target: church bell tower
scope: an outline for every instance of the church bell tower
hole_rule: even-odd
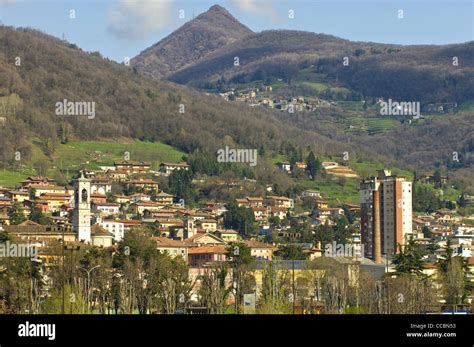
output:
[[[87,243],[91,243],[91,209],[90,205],[91,181],[83,176],[85,175],[81,170],[81,177],[76,180],[74,188],[74,200],[73,225],[74,230],[77,234],[78,240]]]

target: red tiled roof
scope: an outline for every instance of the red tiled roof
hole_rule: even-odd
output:
[[[152,239],[157,242],[158,246],[166,247],[170,247],[181,248],[188,247],[190,246],[182,241],[174,240],[169,238],[163,237],[153,237]]]
[[[264,243],[253,240],[247,240],[243,242],[249,247],[252,248],[264,248],[271,249],[275,247],[272,244]]]
[[[204,223],[217,223],[217,221],[213,219],[200,219],[202,220],[198,220],[195,222]]]
[[[95,224],[91,226],[91,235],[94,236],[112,236],[114,235],[102,227],[98,224]]]
[[[290,199],[288,197],[280,196],[268,196],[268,199],[276,200],[287,201]]]
[[[93,203],[97,206],[105,206],[116,207],[120,207],[120,204],[116,203],[103,202],[101,203],[97,202]]]
[[[150,163],[146,162],[127,161],[121,161],[123,162],[114,162],[114,165],[118,165],[135,166],[150,166]]]

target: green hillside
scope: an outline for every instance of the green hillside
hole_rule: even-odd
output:
[[[157,169],[160,162],[180,162],[184,153],[172,147],[162,143],[156,142],[155,143],[135,140],[124,140],[120,142],[106,141],[72,141],[65,144],[60,144],[52,156],[46,156],[40,146],[39,141],[32,141],[32,152],[31,159],[19,164],[17,169],[0,170],[0,185],[13,187],[28,176],[36,174],[42,174],[50,176],[60,181],[69,180],[80,168],[97,169],[101,166],[112,166],[114,161],[124,160],[127,151],[131,161],[148,161],[152,163],[152,168]]]

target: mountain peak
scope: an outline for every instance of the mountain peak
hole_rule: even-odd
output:
[[[216,4],[212,6],[211,6],[206,13],[211,13],[215,12],[220,13],[229,13],[225,8],[217,4]]]
[[[193,63],[219,48],[239,40],[248,35],[253,33],[249,28],[242,24],[223,7],[219,5],[213,5],[205,12],[186,23],[168,36],[139,54],[139,55],[132,60],[133,65],[140,71],[159,77],[165,77],[189,64]]]
[[[202,20],[210,22],[213,25],[217,25],[223,29],[227,26],[234,25],[238,27],[242,27],[250,31],[250,30],[238,21],[228,10],[221,6],[216,4],[210,7],[207,11],[202,13],[191,21],[188,23],[197,22]]]

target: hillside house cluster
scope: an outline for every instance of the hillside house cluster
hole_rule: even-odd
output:
[[[241,90],[232,89],[219,94],[225,101],[234,101],[247,103],[251,106],[260,106],[292,113],[297,112],[313,112],[322,107],[328,107],[337,104],[334,102],[317,98],[293,97],[285,97],[280,95],[274,96],[270,94],[273,90],[272,86],[268,85],[264,85],[258,87],[248,88]]]

